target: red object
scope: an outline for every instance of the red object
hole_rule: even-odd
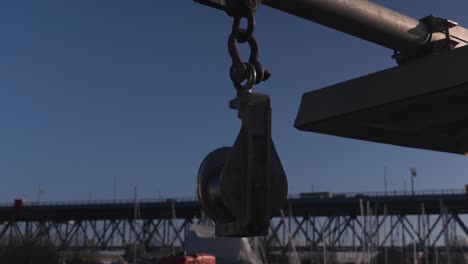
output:
[[[160,264],[216,264],[216,257],[212,255],[208,254],[195,254],[191,256],[169,256],[162,259],[161,258]]]
[[[216,257],[213,255],[207,254],[201,253],[203,254],[197,254],[193,255],[196,262],[194,263],[201,264],[216,264]]]
[[[20,208],[24,207],[24,203],[25,205],[24,199],[15,199],[14,202],[14,207],[16,208]]]

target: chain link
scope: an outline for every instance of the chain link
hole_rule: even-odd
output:
[[[264,69],[262,65],[259,61],[259,49],[257,41],[253,35],[255,27],[255,20],[254,15],[255,9],[250,8],[249,12],[245,12],[245,8],[242,12],[229,12],[227,13],[233,17],[232,31],[228,40],[228,48],[232,63],[230,70],[230,77],[238,93],[245,92],[249,92],[253,87],[255,85],[267,80],[271,75],[269,71]],[[237,47],[239,43],[248,43],[250,50],[249,62],[243,62]],[[241,28],[241,22],[244,17],[247,21],[247,29]]]

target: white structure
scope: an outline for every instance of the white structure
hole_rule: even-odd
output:
[[[254,239],[240,238],[219,238],[215,237],[215,233],[214,226],[196,224],[192,224],[189,229],[186,241],[186,246],[187,254],[200,253],[208,253],[216,256],[217,263],[222,264],[241,263],[262,264],[262,254],[253,248],[252,245],[258,242]]]

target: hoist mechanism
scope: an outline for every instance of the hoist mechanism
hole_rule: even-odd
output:
[[[259,60],[259,49],[257,41],[253,35],[255,26],[254,14],[260,2],[255,0],[228,1],[223,9],[233,18],[232,31],[228,39],[228,51],[232,61],[230,72],[230,77],[238,96],[230,102],[230,108],[236,110],[242,124],[240,131],[232,147],[220,148],[210,153],[201,164],[198,175],[198,184],[197,191],[199,200],[205,212],[215,223],[215,236],[236,237],[264,236],[268,234],[270,218],[281,210],[286,199],[287,193],[287,180],[280,160],[271,137],[271,114],[270,99],[269,95],[251,92],[254,86],[267,80],[270,76],[270,72],[264,69]],[[250,49],[250,56],[247,62],[242,61],[237,45],[247,43]],[[244,17],[248,21],[245,29],[241,28],[241,21]],[[218,7],[215,2],[209,6]]]
[[[207,156],[200,169],[198,181],[198,194],[205,211],[216,223],[216,234],[223,236],[251,236],[265,233],[272,213],[280,209],[287,193],[286,178],[270,137],[265,136],[259,141],[255,131],[264,131],[264,135],[270,135],[270,117],[268,96],[252,93],[253,86],[267,80],[270,74],[259,62],[258,44],[253,35],[255,22],[254,17],[255,10],[261,5],[266,5],[391,49],[398,66],[386,70],[320,89],[315,88],[303,96],[294,127],[300,130],[388,144],[468,155],[468,113],[465,109],[468,101],[468,30],[450,20],[432,16],[428,16],[418,20],[366,0],[193,0],[199,3],[222,10],[235,19],[228,43],[229,51],[232,61],[230,76],[239,96],[232,103],[242,121],[242,129],[233,147],[218,149]],[[248,43],[251,53],[248,62],[243,62],[237,50],[237,44]],[[247,28],[241,30],[240,21],[244,17],[247,21]],[[263,130],[258,130],[258,124],[263,124]]]

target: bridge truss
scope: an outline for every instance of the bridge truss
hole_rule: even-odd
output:
[[[457,193],[421,194],[410,195],[404,194],[380,195],[334,195],[330,194],[325,197],[300,197],[290,198],[281,213],[271,221],[269,236],[261,239],[270,251],[321,252],[349,251],[366,253],[379,252],[389,249],[420,253],[437,252],[465,252],[468,235],[467,221],[468,207],[468,198],[462,191]],[[197,202],[192,200],[168,200],[164,201],[141,201],[137,203],[128,201],[49,204],[32,204],[17,208],[12,205],[0,205],[0,243],[7,244],[16,241],[31,241],[46,240],[51,241],[61,248],[91,249],[122,249],[135,244],[144,245],[148,248],[183,248],[191,225],[195,223],[207,222]]]

